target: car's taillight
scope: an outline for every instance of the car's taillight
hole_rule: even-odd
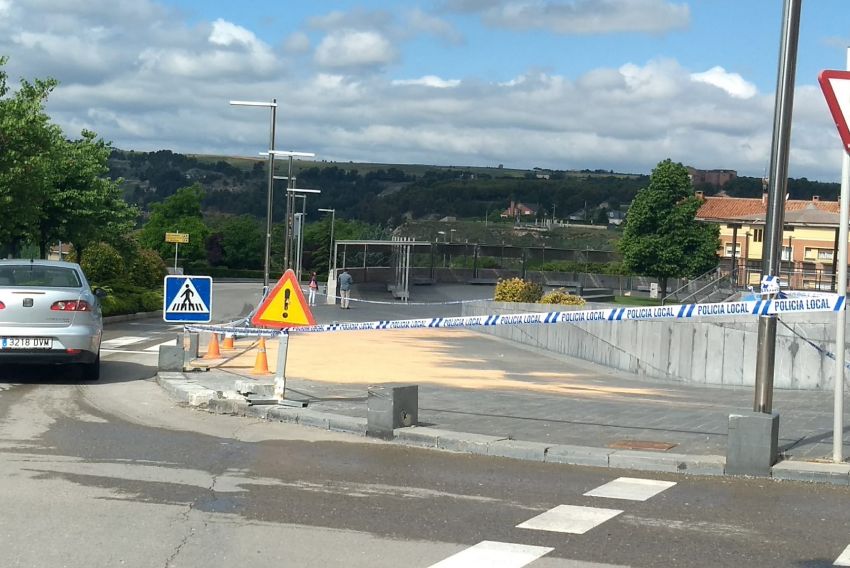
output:
[[[91,306],[88,302],[81,300],[68,300],[66,301],[57,301],[51,306],[51,310],[56,311],[91,311]]]
[[[0,309],[5,309],[5,305],[1,300],[0,303]]]

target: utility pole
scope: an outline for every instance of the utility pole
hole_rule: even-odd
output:
[[[797,51],[802,0],[785,0],[779,67],[778,72],[768,192],[768,205],[762,261],[762,276],[779,276],[785,201],[787,190],[788,169]],[[756,365],[754,412],[772,413],[772,403],[777,319],[775,315],[759,317],[758,332],[758,345]]]
[[[762,291],[766,300],[772,300],[779,291],[778,280],[772,280],[780,275],[785,201],[787,190],[788,168],[797,50],[802,0],[785,0],[777,77],[769,179],[768,201],[762,261]],[[768,476],[778,456],[779,415],[772,410],[777,320],[775,315],[759,316],[753,413],[730,414],[729,419],[726,465],[726,473],[763,476]]]

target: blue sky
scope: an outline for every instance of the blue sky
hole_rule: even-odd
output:
[[[132,3],[95,0],[79,3],[45,0],[0,0],[0,54],[11,56],[7,69],[12,78],[52,75],[62,81],[48,108],[70,137],[87,127],[124,149],[255,155],[268,143],[268,115],[258,109],[230,108],[228,99],[279,99],[277,147],[312,152],[327,160],[592,169],[645,173],[666,157],[700,168],[729,168],[760,177],[768,166],[783,1],[775,0],[495,0],[235,2],[186,0],[138,0]],[[843,0],[817,0],[803,3],[790,174],[833,182],[840,174],[841,145],[816,82],[822,68],[843,69],[850,37],[850,15]]]

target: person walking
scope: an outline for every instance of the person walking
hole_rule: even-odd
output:
[[[311,279],[308,286],[309,290],[308,302],[309,306],[316,306],[316,295],[318,288],[317,277],[317,273],[314,271],[311,276]]]
[[[341,309],[351,309],[349,304],[351,287],[353,283],[353,279],[346,269],[343,270],[338,279],[341,299],[340,303]]]

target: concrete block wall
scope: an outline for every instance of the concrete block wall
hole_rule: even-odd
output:
[[[697,318],[686,320],[630,321],[482,327],[474,329],[527,345],[593,362],[615,369],[653,378],[707,385],[753,386],[757,343],[757,318],[751,315],[721,320],[717,318]],[[823,351],[834,352],[835,313],[809,313],[782,316],[777,332],[774,386],[783,389],[813,390],[832,389],[835,363]],[[545,305],[496,302],[463,304],[463,315],[474,315],[549,311]],[[607,308],[611,305],[589,305],[585,309]],[[846,360],[850,363],[850,352],[846,352]]]

